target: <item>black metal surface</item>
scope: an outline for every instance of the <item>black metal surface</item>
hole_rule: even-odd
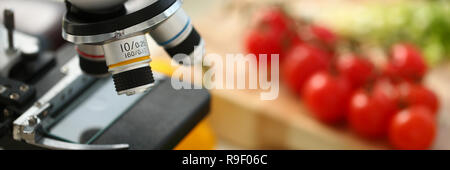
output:
[[[206,89],[194,90],[177,90],[173,89],[169,79],[165,79],[151,91],[115,123],[101,136],[93,143],[98,144],[103,144],[126,143],[130,144],[132,149],[171,149],[208,113],[210,104],[210,97],[209,93]]]
[[[15,106],[20,107],[24,105],[35,96],[35,88],[31,86],[24,83],[6,78],[0,77],[0,83],[4,88],[0,93],[0,104],[3,105],[11,105]]]
[[[8,77],[15,80],[22,81],[27,83],[31,83],[39,81],[39,79],[55,66],[55,54],[52,52],[41,52],[43,53],[29,55],[23,54],[22,55],[22,60],[18,63],[12,67],[11,71]]]
[[[2,77],[0,77],[0,84],[2,88],[0,92],[0,137],[10,134],[11,129],[13,120],[14,120],[32,104],[32,100],[34,97],[36,92],[34,87],[29,85],[22,82],[17,81]]]

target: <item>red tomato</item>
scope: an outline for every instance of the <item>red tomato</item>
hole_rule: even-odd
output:
[[[383,66],[381,71],[382,77],[385,77],[398,82],[398,81],[402,80],[398,75],[398,73],[391,63],[387,63],[387,64]]]
[[[398,149],[417,150],[428,149],[432,144],[434,140],[436,133],[436,122],[431,112],[428,108],[421,106],[413,106],[409,108],[401,111],[395,115],[391,121],[389,131],[389,141],[394,147]]]
[[[345,118],[347,111],[348,100],[350,96],[350,86],[348,82],[344,79],[339,77],[334,77],[327,72],[323,71],[316,73],[309,79],[305,85],[303,92],[303,98],[307,106],[313,115],[323,122],[331,124],[339,122]]]
[[[428,107],[434,115],[437,113],[439,106],[438,98],[437,97],[432,91],[428,89],[424,86],[423,85],[406,82],[402,82],[399,86],[400,91],[403,102],[407,105],[422,105]]]
[[[390,79],[381,77],[383,78],[381,78],[377,79],[372,89],[372,98],[378,102],[378,105],[388,112],[396,112],[399,110],[400,106],[400,93],[396,85]]]
[[[412,45],[408,44],[397,44],[392,47],[391,54],[391,58],[390,62],[387,66],[391,68],[388,68],[391,73],[408,80],[417,81],[422,79],[425,74],[427,70],[427,66],[421,53],[417,48]]]
[[[245,47],[248,52],[256,55],[259,61],[259,54],[266,54],[268,63],[270,63],[271,59],[271,54],[279,54],[280,63],[282,61],[286,52],[296,43],[300,43],[300,39],[297,35],[293,28],[293,22],[285,15],[281,9],[277,8],[272,8],[262,12],[262,15],[256,18],[257,22],[256,27],[251,30],[246,37],[245,42]]]
[[[271,26],[273,29],[282,30],[284,31],[290,29],[294,23],[294,21],[286,15],[282,9],[278,7],[270,7],[272,8],[268,8],[261,11],[256,15],[255,20],[256,20],[258,25],[269,26]]]
[[[287,59],[285,63],[284,62],[282,68],[283,77],[289,87],[294,91],[299,94],[300,94],[303,87],[305,83],[315,72],[323,70],[327,70],[329,68],[329,64],[328,57],[321,50],[309,45],[303,44],[298,44],[291,50],[287,56]]]
[[[282,40],[281,36],[277,35],[279,33],[271,32],[272,31],[267,32],[263,32],[260,30],[252,30],[248,35],[246,41],[246,46],[247,52],[252,53],[250,54],[255,54],[257,58],[257,61],[259,61],[260,54],[264,54],[267,55],[267,62],[270,63],[271,59],[271,54],[278,54],[280,55],[282,52],[281,42]],[[279,59],[281,60],[282,56],[279,56]]]
[[[351,55],[347,56],[343,56],[338,59],[337,64],[337,68],[340,74],[349,80],[354,88],[358,88],[362,86],[374,77],[375,72],[373,64],[367,60],[366,60],[354,55]]]
[[[337,38],[336,34],[326,27],[317,25],[311,25],[310,28],[312,33],[317,39],[326,44],[329,45],[333,46],[336,42],[337,40]]]
[[[391,117],[396,113],[396,109],[392,109],[390,101],[382,100],[382,96],[386,96],[388,94],[379,94],[383,92],[377,91],[377,95],[370,94],[366,91],[361,89],[355,92],[350,101],[348,120],[350,127],[358,134],[365,137],[370,138],[376,138],[385,136],[387,133],[387,131]]]

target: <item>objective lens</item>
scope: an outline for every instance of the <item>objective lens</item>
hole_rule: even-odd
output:
[[[124,39],[114,41],[103,45],[105,56],[106,62],[108,67],[108,71],[112,73],[112,75],[117,93],[120,95],[122,94],[131,95],[145,91],[152,87],[154,83],[153,75],[149,64],[151,60],[149,51],[147,41],[144,34]]]
[[[202,39],[198,33],[192,25],[189,17],[181,7],[177,12],[169,18],[150,31],[151,36],[159,45],[164,47],[165,51],[173,58],[176,54],[184,54],[190,57],[191,63],[196,64],[200,62],[193,59],[202,59],[200,58],[196,58],[193,56],[195,50],[203,50],[204,47]]]
[[[105,60],[103,47],[100,45],[81,45],[81,44],[76,46],[76,50],[80,59],[79,62],[80,67],[83,72],[89,75],[96,77],[104,77],[110,74],[108,72],[108,67],[106,66],[106,62]]]

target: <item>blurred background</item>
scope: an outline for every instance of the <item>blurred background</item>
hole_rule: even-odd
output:
[[[260,99],[259,95],[262,90],[234,90],[212,89],[211,110],[209,116],[198,125],[175,149],[450,149],[450,1],[444,0],[184,0],[183,7],[192,18],[193,24],[205,40],[206,53],[215,53],[224,56],[229,53],[260,54],[280,54],[279,76],[273,78],[280,79],[280,92],[277,99],[265,101]],[[26,16],[26,11],[16,11],[18,29],[28,34],[39,36],[45,43],[45,48],[55,48],[65,43],[60,39],[61,19],[64,10],[42,10],[41,16],[33,19]],[[153,60],[151,64],[153,69],[170,75],[177,67],[171,66],[169,57],[155,42],[151,42]],[[0,3],[2,9],[14,3]],[[60,3],[63,0],[46,0]]]
[[[207,53],[216,53],[224,55],[228,53],[265,54],[280,53],[280,95],[275,101],[260,101],[258,90],[212,90],[212,108],[208,121],[216,140],[214,149],[450,149],[449,125],[450,121],[450,2],[445,0],[233,0],[229,1],[217,0],[186,0],[184,5],[206,42]],[[353,85],[349,91],[332,84],[315,91],[312,78],[318,72],[325,72],[320,76],[336,82],[346,81]],[[419,105],[427,107],[426,111],[418,111]],[[424,112],[431,116],[419,116]],[[347,91],[343,95],[336,91]],[[327,58],[323,61],[319,61],[321,57]]]

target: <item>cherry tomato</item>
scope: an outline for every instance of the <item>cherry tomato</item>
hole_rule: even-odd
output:
[[[439,107],[439,104],[437,96],[430,90],[424,86],[419,84],[409,83],[411,82],[404,82],[399,85],[399,86],[401,97],[405,105],[422,105],[429,108],[433,114],[435,116],[437,112]]]
[[[267,61],[270,65],[271,58],[271,54],[279,54],[279,58],[281,63],[284,58],[285,53],[295,44],[301,42],[297,34],[294,30],[293,25],[293,21],[291,21],[289,17],[286,16],[280,8],[271,8],[262,12],[256,19],[256,27],[251,30],[247,35],[245,39],[245,47],[248,53],[255,54],[258,60],[260,54],[267,54]]]
[[[434,140],[436,133],[436,122],[431,112],[428,108],[421,106],[413,106],[401,111],[395,115],[391,121],[389,131],[389,140],[392,145],[397,149],[418,150],[428,149],[432,144]]]
[[[303,98],[307,106],[313,115],[323,122],[331,124],[337,123],[344,119],[346,115],[347,111],[348,100],[350,96],[350,86],[346,79],[338,77],[334,77],[327,72],[323,71],[316,73],[309,79],[305,85],[303,92]]]
[[[383,66],[381,70],[381,76],[387,78],[388,78],[394,81],[399,82],[403,81],[404,80],[400,77],[399,77],[398,73],[394,67],[391,63],[385,63],[387,64]]]
[[[323,26],[317,25],[311,25],[310,28],[312,33],[315,37],[316,38],[320,41],[328,45],[332,46],[336,43],[337,39],[337,37],[335,33],[328,28]]]
[[[312,75],[317,71],[326,70],[329,68],[329,63],[328,58],[325,53],[324,53],[319,49],[309,45],[305,44],[298,44],[291,50],[287,56],[287,60],[283,64],[281,70],[283,74],[283,78],[286,82],[289,87],[296,93],[300,94],[303,87],[305,83],[309,78]]]
[[[278,30],[282,30],[284,31],[290,29],[290,27],[294,24],[292,19],[288,16],[286,14],[283,10],[282,8],[276,7],[272,7],[261,10],[255,17],[255,21],[256,19],[257,24],[261,25],[270,26],[274,29]]]
[[[387,131],[391,117],[396,113],[396,109],[392,109],[390,101],[382,100],[382,97],[388,94],[376,94],[378,95],[369,94],[366,90],[360,89],[355,92],[350,101],[348,120],[350,127],[358,134],[364,137],[371,138],[377,138],[385,136],[387,133]],[[377,93],[381,93],[379,90]]]
[[[277,33],[273,32],[263,32],[260,30],[252,30],[248,35],[246,41],[246,46],[247,52],[251,53],[256,55],[258,62],[259,60],[260,54],[264,54],[267,55],[267,62],[270,63],[271,59],[271,54],[276,54],[280,55],[282,52],[281,42],[282,40],[281,36],[277,35]],[[281,60],[282,56],[279,56],[280,61]]]
[[[427,70],[427,66],[421,53],[417,48],[410,44],[397,44],[392,47],[391,52],[391,58],[390,62],[387,66],[390,73],[399,76],[399,77],[413,81],[420,81],[425,74]]]
[[[372,89],[372,96],[373,100],[377,101],[378,105],[388,112],[397,112],[400,108],[400,94],[399,90],[392,80],[389,79],[384,77],[379,77],[375,82]]]
[[[366,60],[354,55],[349,55],[347,56],[343,56],[339,58],[338,59],[337,64],[337,68],[340,74],[342,75],[350,81],[353,87],[354,88],[358,88],[367,83],[373,78],[375,73],[373,64],[367,60]]]

